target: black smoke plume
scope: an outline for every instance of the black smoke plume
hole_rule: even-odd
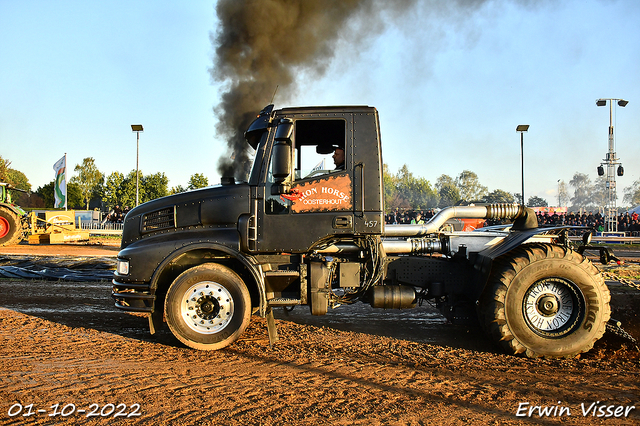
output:
[[[295,92],[297,77],[302,76],[321,77],[331,62],[338,41],[344,41],[355,61],[362,45],[383,31],[389,18],[405,28],[420,19],[429,20],[429,25],[438,26],[440,22],[453,22],[466,27],[472,14],[486,4],[488,0],[433,0],[429,1],[405,0],[218,0],[216,9],[219,25],[211,37],[215,50],[214,64],[210,70],[213,81],[222,83],[223,90],[220,103],[213,108],[218,120],[217,132],[227,140],[228,152],[219,159],[218,170],[223,177],[234,177],[241,180],[246,178],[250,161],[244,137],[244,131],[262,108],[270,102],[278,86],[277,101],[283,103],[294,97],[303,98]],[[531,0],[504,0],[529,7],[536,2]],[[429,40],[432,45],[438,40]],[[418,21],[417,25],[427,25]]]
[[[303,71],[320,77],[330,63],[338,37],[348,34],[347,28],[352,28],[355,21],[362,27],[376,19],[377,5],[387,3],[368,0],[219,0],[215,9],[220,23],[217,30],[211,37],[215,50],[214,66],[210,69],[213,80],[224,84],[220,103],[214,109],[218,122],[217,132],[227,140],[228,152],[219,159],[218,170],[223,177],[246,178],[249,160],[243,133],[262,108],[270,102],[278,86],[277,100],[287,100],[294,92],[297,75]],[[410,4],[406,1],[397,3]]]

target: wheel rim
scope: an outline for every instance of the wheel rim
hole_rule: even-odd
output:
[[[551,278],[535,282],[526,292],[523,303],[523,310],[526,323],[535,333],[547,337],[560,337],[569,333],[579,326],[580,319],[584,311],[584,299],[574,283],[560,278]]]
[[[181,316],[189,327],[196,332],[204,334],[212,334],[217,333],[224,329],[230,322],[233,316],[234,310],[234,305],[233,298],[227,289],[223,286],[217,283],[210,281],[204,281],[193,285],[185,292],[183,300],[181,304]]]
[[[9,233],[10,227],[9,223],[7,219],[3,217],[0,217],[0,238],[4,237]]]

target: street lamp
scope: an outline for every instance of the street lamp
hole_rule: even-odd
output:
[[[596,99],[596,106],[605,106],[609,100],[610,112],[610,123],[608,135],[608,151],[606,157],[597,169],[599,177],[605,175],[605,166],[606,164],[607,183],[606,181],[607,197],[607,208],[605,218],[605,230],[608,232],[617,232],[618,226],[617,220],[616,191],[615,173],[616,165],[618,166],[617,171],[618,176],[622,176],[624,172],[622,165],[618,161],[615,151],[613,123],[612,119],[613,101],[617,101],[617,103],[620,107],[624,107],[628,104],[627,100],[611,98]]]
[[[140,205],[139,204],[139,135],[143,130],[143,126],[140,124],[132,124],[131,126],[132,132],[136,132],[137,136],[136,159],[136,206]]]
[[[524,185],[524,165],[523,142],[523,133],[528,131],[529,125],[518,125],[516,128],[516,132],[520,132],[521,140],[521,169],[522,177],[521,175],[522,185],[521,202],[522,206],[525,206]]]

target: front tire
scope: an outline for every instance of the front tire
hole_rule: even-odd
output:
[[[223,348],[234,342],[246,328],[250,320],[251,300],[247,287],[239,276],[229,268],[218,264],[204,264],[189,269],[178,276],[168,289],[164,307],[165,317],[170,330],[179,341],[194,349],[205,350],[215,350]]]
[[[508,354],[524,354],[528,357],[571,357],[591,349],[596,341],[604,334],[610,315],[610,294],[599,272],[588,259],[569,249],[554,245],[542,244],[532,244],[523,246],[496,260],[491,277],[480,300],[480,318],[485,330]]]
[[[17,244],[22,240],[23,230],[21,220],[15,213],[4,207],[0,207],[0,246],[4,246]]]

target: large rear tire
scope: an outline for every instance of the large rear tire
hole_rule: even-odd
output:
[[[164,306],[165,318],[170,329],[176,338],[189,347],[201,350],[215,350],[223,348],[235,341],[246,328],[250,320],[251,300],[247,287],[239,276],[229,268],[218,264],[204,264],[189,269],[178,276],[168,289]]]
[[[598,339],[604,334],[610,315],[610,293],[600,273],[589,260],[570,249],[548,244],[533,244],[523,246],[496,260],[491,277],[480,300],[480,320],[485,330],[508,354],[524,354],[528,357],[571,357],[590,350]]]
[[[4,246],[17,244],[22,240],[23,234],[23,227],[20,218],[13,212],[5,207],[0,206],[0,246]]]

